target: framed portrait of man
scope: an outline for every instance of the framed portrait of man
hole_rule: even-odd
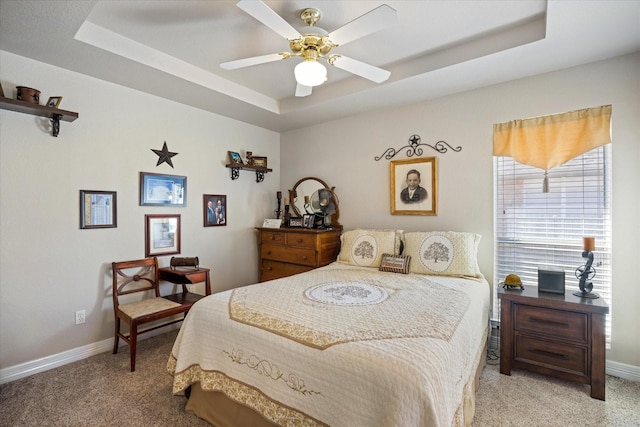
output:
[[[404,160],[390,161],[390,198],[392,215],[437,215],[437,172],[436,157],[428,157]]]

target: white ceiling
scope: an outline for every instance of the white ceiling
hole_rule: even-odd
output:
[[[339,47],[333,51],[391,71],[390,79],[379,85],[329,65],[328,82],[314,89],[311,96],[296,99],[293,68],[301,59],[297,57],[237,70],[223,70],[218,66],[221,62],[290,50],[287,41],[237,7],[235,0],[195,1],[154,1],[0,0],[0,49],[277,131],[295,129],[380,107],[405,104],[608,58],[640,50],[640,1],[497,0],[387,1],[265,0],[266,4],[296,28],[304,27],[299,13],[308,6],[321,9],[323,16],[318,26],[330,32],[384,3],[397,10],[398,24]]]

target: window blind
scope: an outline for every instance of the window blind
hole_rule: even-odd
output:
[[[592,280],[593,291],[606,300],[610,307],[606,323],[606,348],[610,348],[611,318],[611,246],[611,143],[592,150],[548,171],[550,187],[548,193],[542,193],[543,170],[518,163],[510,157],[495,157],[495,231],[496,249],[494,276],[497,283],[512,273],[520,276],[525,286],[537,286],[537,268],[555,267],[564,269],[567,290],[578,290],[579,280],[575,275],[575,269],[587,262],[581,255],[584,236],[595,236],[594,266],[596,274]],[[494,320],[499,319],[498,300],[494,298]]]

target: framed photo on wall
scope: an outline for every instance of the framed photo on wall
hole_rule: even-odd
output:
[[[227,195],[221,195],[203,194],[203,223],[204,227],[215,226],[226,226],[227,222]]]
[[[436,157],[429,157],[403,160],[391,161],[390,166],[390,189],[391,215],[437,215],[437,172]]]
[[[180,254],[181,230],[181,218],[179,214],[147,214],[145,217],[145,257],[175,254]]]
[[[113,228],[117,227],[117,193],[114,191],[104,191],[80,190],[80,229],[107,228]]]
[[[187,178],[184,176],[180,176],[152,173],[140,172],[140,206],[164,206],[169,205],[182,207],[186,207],[187,189]]]

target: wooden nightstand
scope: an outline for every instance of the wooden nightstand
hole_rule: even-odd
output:
[[[610,311],[603,299],[587,299],[576,297],[570,292],[559,294],[539,292],[536,287],[527,286],[524,290],[512,290],[498,289],[498,296],[501,300],[500,345],[500,370],[502,374],[510,375],[512,368],[520,368],[547,375],[591,385],[591,397],[605,401],[605,315]]]
[[[260,282],[276,279],[311,270],[335,261],[339,253],[341,228],[326,230],[295,228],[256,228],[259,232],[260,262]]]

